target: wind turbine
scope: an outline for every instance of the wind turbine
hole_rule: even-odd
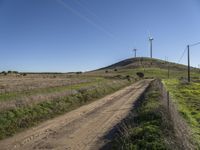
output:
[[[149,36],[150,48],[150,58],[152,58],[152,47],[153,49],[152,44],[153,40],[154,40],[152,36]]]
[[[137,56],[137,49],[135,47],[133,50],[135,54],[135,59]]]

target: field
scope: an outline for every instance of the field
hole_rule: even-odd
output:
[[[192,143],[199,148],[200,142],[200,98],[200,83],[199,70],[195,68],[191,69],[192,82],[187,84],[187,67],[183,65],[166,62],[161,60],[145,58],[136,58],[126,60],[98,70],[88,72],[62,73],[25,73],[11,73],[7,74],[3,73],[0,76],[0,139],[4,140],[30,129],[38,126],[43,123],[63,115],[70,111],[75,110],[83,105],[88,104],[109,94],[120,95],[117,91],[133,84],[141,81],[156,79],[161,80],[169,91],[174,103],[178,106],[178,111],[187,123],[188,127],[191,129],[192,135],[191,139],[196,142]],[[180,140],[176,138],[174,128],[166,109],[162,105],[162,98],[161,91],[154,83],[149,90],[144,93],[143,99],[140,99],[140,103],[132,111],[132,115],[128,115],[126,125],[120,130],[121,134],[111,140],[111,145],[116,149],[122,146],[121,149],[181,149],[180,144]],[[132,93],[129,91],[122,94],[123,98],[118,97],[114,98],[111,96],[108,100],[124,101]],[[94,115],[95,116],[99,110],[103,111],[111,104],[109,103],[99,108],[97,106]],[[87,110],[88,112],[85,117],[91,118],[93,110]],[[143,73],[145,77],[141,78],[135,74],[139,72]],[[143,87],[135,88],[136,93],[140,93],[140,89],[146,89]],[[88,119],[89,122],[93,120]],[[113,108],[114,110],[119,108]],[[98,118],[96,117],[90,119]]]
[[[36,74],[34,75],[28,75],[25,77],[21,77],[11,76],[1,77],[0,84],[1,82],[0,105],[0,139],[10,136],[17,132],[18,132],[35,125],[43,121],[74,109],[93,100],[101,97],[105,95],[113,92],[121,88],[130,84],[131,82],[126,79],[112,79],[101,77],[89,77],[78,75],[73,75],[69,76],[65,75],[47,75],[42,75]]]
[[[148,86],[152,79],[148,79],[146,80],[140,80],[133,84],[118,91],[108,95],[98,100],[66,113],[39,124],[39,125],[25,131],[17,134],[12,137],[5,139],[0,141],[1,149],[15,149],[19,150],[23,149],[28,150],[43,149],[62,149],[66,148],[73,149],[93,149],[91,148],[99,149],[104,142],[103,142],[102,138],[107,131],[109,131],[123,118],[127,115],[132,107],[131,103],[133,103],[145,90]],[[88,97],[92,98],[94,100],[95,93],[91,93],[93,94],[81,97],[76,97],[76,99],[72,99],[72,101],[76,101],[78,105],[75,106],[80,106],[81,102],[77,100],[89,100]],[[45,116],[53,115],[49,111]],[[29,110],[25,113],[33,112]],[[31,113],[28,117],[32,117]],[[109,91],[108,88],[104,90]],[[57,112],[54,110],[53,114]],[[64,105],[60,105],[61,108]],[[34,112],[38,112],[35,109]],[[27,123],[30,120],[26,120]],[[100,141],[97,144],[96,141]],[[58,107],[54,105],[53,107]],[[59,107],[55,109],[59,109]]]

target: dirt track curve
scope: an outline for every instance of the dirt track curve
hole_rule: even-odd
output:
[[[0,141],[0,150],[45,150],[49,149],[58,150],[79,150],[98,149],[106,143],[106,142],[102,137],[107,133],[128,114],[133,105],[133,102],[142,94],[152,80],[142,80],[134,84],[96,101],[84,106],[51,120],[45,122],[36,127],[15,135],[13,137]]]

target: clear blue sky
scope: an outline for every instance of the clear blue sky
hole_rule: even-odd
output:
[[[154,37],[153,48],[153,57],[163,59],[167,57],[172,61],[178,61],[186,45],[200,41],[200,0],[0,0],[0,70],[37,71],[49,72],[85,71],[99,68],[133,56],[133,52],[131,50],[135,47],[139,49],[138,56],[149,56],[149,50],[148,35],[150,34]],[[191,49],[191,64],[196,67],[200,63],[200,45]],[[182,59],[181,63],[186,63],[186,54]]]

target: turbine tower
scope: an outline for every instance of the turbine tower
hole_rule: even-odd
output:
[[[135,59],[137,56],[137,49],[135,47],[133,50],[135,54]]]
[[[154,37],[149,36],[150,48],[150,58],[152,58],[152,43],[154,39],[152,38]]]

